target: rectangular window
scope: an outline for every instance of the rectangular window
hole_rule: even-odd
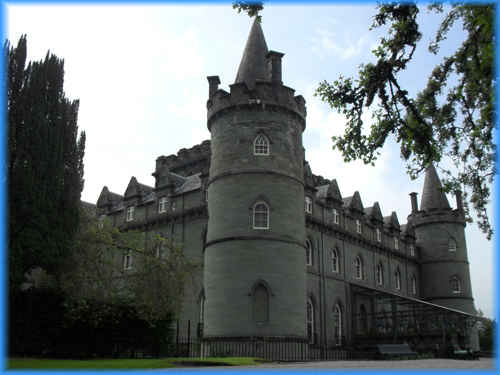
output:
[[[306,196],[305,199],[305,212],[309,214],[312,214],[313,206],[312,200],[311,198]]]
[[[358,234],[361,234],[362,232],[362,228],[360,220],[356,220],[356,230]]]
[[[132,267],[132,255],[129,253],[125,255],[123,261],[123,269],[126,270],[130,270]]]
[[[380,244],[381,240],[381,232],[379,228],[376,228],[376,232],[377,242],[379,242]]]
[[[333,223],[337,225],[339,224],[339,214],[337,210],[338,209],[333,209],[332,211],[333,219]]]
[[[134,206],[131,206],[127,208],[126,215],[126,221],[129,222],[134,220]]]
[[[410,244],[409,249],[410,256],[415,256],[415,249],[413,245],[411,245]]]
[[[397,251],[399,248],[399,242],[398,238],[395,237],[394,240],[394,247]]]
[[[164,213],[167,211],[167,207],[168,201],[167,197],[161,197],[158,203],[158,213]]]

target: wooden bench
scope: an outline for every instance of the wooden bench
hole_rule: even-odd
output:
[[[407,343],[401,343],[399,344],[380,344],[376,345],[378,353],[377,358],[382,359],[398,358],[399,359],[410,359],[410,358],[414,359],[417,357],[417,353],[411,350]]]

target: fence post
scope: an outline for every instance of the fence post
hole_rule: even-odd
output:
[[[190,344],[191,344],[190,325],[190,320],[188,320],[187,333],[188,337],[187,350],[187,357],[191,357],[191,349]]]

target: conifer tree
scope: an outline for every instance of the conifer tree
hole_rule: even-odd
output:
[[[11,291],[16,289],[24,280],[25,273],[39,266],[57,279],[59,267],[67,254],[79,222],[79,208],[81,192],[83,188],[83,160],[85,145],[85,132],[78,134],[77,119],[79,101],[66,98],[63,88],[64,78],[64,61],[48,51],[44,60],[26,63],[27,51],[27,36],[23,35],[15,48],[7,41],[3,47],[8,63],[7,79],[8,137],[8,178],[9,268],[9,286]]]

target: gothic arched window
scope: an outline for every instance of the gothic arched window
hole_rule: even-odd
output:
[[[460,280],[457,276],[453,276],[450,280],[450,284],[452,292],[456,294],[461,292],[461,284]]]
[[[400,290],[401,288],[401,275],[399,269],[397,269],[395,273],[395,288],[396,290]]]
[[[269,141],[264,135],[260,134],[255,138],[254,143],[254,155],[269,155]]]
[[[310,344],[313,344],[315,340],[314,327],[314,306],[312,300],[309,298],[307,302],[306,309],[306,324],[307,336]]]
[[[253,301],[254,309],[254,318],[255,322],[260,323],[266,323],[269,319],[269,294],[267,289],[264,285],[260,284],[254,289]]]
[[[306,242],[306,265],[311,266],[313,265],[313,254],[311,242],[307,239]]]
[[[415,275],[412,275],[411,280],[411,282],[412,294],[415,295],[417,294],[417,281]]]
[[[455,240],[456,239],[450,238],[448,244],[448,251],[451,252],[456,252],[457,248],[457,244]]]
[[[339,272],[339,257],[337,249],[332,249],[331,253],[332,265],[332,272],[337,273]]]
[[[377,284],[380,286],[382,286],[384,282],[383,267],[382,263],[379,263],[377,266],[376,272]]]
[[[342,311],[341,306],[337,303],[334,308],[333,319],[334,335],[334,339],[335,345],[339,346],[342,345]]]
[[[254,205],[253,210],[253,228],[256,229],[269,229],[269,209],[268,205],[264,202],[258,202]]]

